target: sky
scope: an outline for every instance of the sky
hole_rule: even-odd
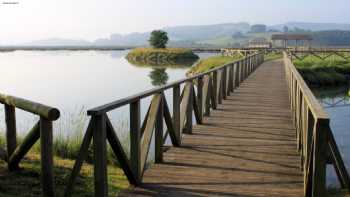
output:
[[[348,9],[350,5],[350,0],[243,0],[130,0],[0,0],[0,44],[17,44],[30,41],[50,38],[81,39],[92,41],[96,39],[109,37],[113,33],[120,33],[143,32],[170,26],[187,25],[199,25],[238,22],[273,24],[279,24],[292,21],[303,22],[316,22],[349,23],[350,13]],[[6,2],[17,2],[17,4],[6,4]]]

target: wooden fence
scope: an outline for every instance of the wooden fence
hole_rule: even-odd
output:
[[[239,60],[211,70],[207,72],[180,80],[176,82],[107,104],[87,111],[91,118],[83,140],[80,151],[65,191],[65,196],[71,196],[76,178],[87,155],[91,141],[93,141],[94,161],[95,197],[104,197],[108,196],[107,174],[107,160],[106,141],[108,141],[124,172],[131,184],[138,185],[141,183],[150,147],[151,140],[154,132],[155,140],[155,163],[162,162],[163,154],[163,146],[168,136],[170,137],[173,146],[181,146],[182,132],[190,134],[192,131],[192,116],[194,111],[196,123],[201,124],[203,116],[210,116],[210,109],[215,109],[218,103],[220,103],[259,65],[264,61],[264,57],[262,53],[251,55]],[[129,105],[130,111],[130,158],[126,153],[121,144],[115,132],[107,113],[108,112],[127,105]],[[143,98],[153,96],[144,120],[141,122],[140,107],[140,103]],[[171,114],[164,91],[172,88],[173,96],[173,109]],[[163,130],[163,121],[165,123],[167,130]],[[181,85],[185,87],[181,90]]]
[[[53,164],[53,153],[52,155],[53,147],[52,148],[53,139],[52,122],[58,119],[60,115],[60,113],[58,109],[47,106],[20,98],[2,94],[0,94],[0,101],[4,106],[5,111],[6,133],[6,138],[7,150],[1,150],[2,158],[7,161],[9,170],[14,171],[19,169],[19,163],[28,152],[33,145],[40,139],[41,151],[41,180],[43,196],[46,197],[50,197],[54,196],[54,187]],[[21,144],[17,146],[16,108],[26,111],[39,116],[40,119],[29,132]]]
[[[291,49],[287,51],[292,59],[303,60],[309,57],[313,57],[317,58],[321,60],[325,60],[330,59],[334,57],[339,58],[345,60],[350,60],[350,49],[317,49],[299,50],[295,50]]]
[[[290,99],[293,118],[293,122],[297,131],[298,150],[301,155],[301,168],[304,173],[304,184],[305,196],[310,196],[317,197],[326,195],[326,167],[327,163],[333,165],[342,188],[350,189],[350,181],[348,173],[346,169],[329,124],[330,120],[327,114],[317,100],[303,79],[296,69],[287,53],[284,51],[284,61]]]

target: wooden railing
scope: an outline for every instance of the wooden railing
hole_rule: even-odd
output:
[[[14,171],[19,169],[19,163],[28,152],[33,145],[40,139],[41,151],[41,180],[43,196],[46,197],[50,197],[54,196],[54,187],[53,164],[53,146],[52,148],[53,139],[52,122],[58,119],[60,115],[60,113],[58,109],[47,106],[20,98],[2,94],[0,94],[0,103],[4,104],[6,128],[6,138],[7,150],[1,150],[3,159],[7,161],[9,170]],[[17,146],[16,108],[26,111],[39,116],[40,119],[29,132],[21,144]]]
[[[71,196],[75,180],[88,153],[89,146],[93,138],[94,162],[95,197],[104,197],[108,195],[107,178],[107,162],[106,141],[108,141],[120,165],[131,184],[138,185],[141,183],[150,147],[153,131],[155,131],[155,163],[162,162],[163,156],[163,145],[169,135],[173,146],[181,146],[182,133],[192,134],[192,116],[194,111],[196,123],[201,124],[203,116],[210,116],[210,109],[216,109],[218,103],[220,103],[259,65],[264,61],[263,54],[254,54],[245,58],[211,70],[207,72],[180,80],[176,82],[107,104],[87,111],[91,119],[83,140],[80,151],[65,191],[65,196]],[[130,158],[126,153],[121,144],[116,134],[107,113],[108,112],[127,105],[129,105],[130,111]],[[145,119],[141,123],[140,106],[141,99],[153,96],[151,103],[146,114]],[[173,110],[171,114],[164,91],[172,89]],[[165,119],[166,131],[163,130],[163,121]],[[184,83],[184,87],[181,93],[181,87]]]
[[[323,49],[319,49],[297,50],[291,49],[287,51],[292,59],[303,60],[308,57],[313,57],[317,58],[321,60],[325,60],[330,59],[334,57],[340,58],[345,60],[349,60],[350,58],[350,49],[343,49],[327,48]]]
[[[327,114],[317,100],[295,67],[286,52],[284,52],[284,60],[287,82],[289,89],[289,93],[293,118],[293,122],[297,131],[298,150],[301,155],[301,167],[304,173],[304,186],[305,196],[310,196],[315,197],[326,196],[326,163],[333,164],[341,186],[349,190],[350,186],[350,181],[348,173],[346,169],[329,124],[330,120]]]

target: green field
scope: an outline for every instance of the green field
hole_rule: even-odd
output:
[[[310,56],[302,60],[296,60],[293,62],[296,67],[307,83],[312,86],[333,86],[346,85],[348,81],[347,78],[350,74],[350,61],[336,56],[325,59],[327,60],[322,60],[319,58]]]

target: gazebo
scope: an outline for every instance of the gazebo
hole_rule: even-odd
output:
[[[297,47],[300,42],[303,43],[307,42],[307,47],[310,48],[311,40],[313,40],[312,36],[309,34],[293,34],[285,33],[283,34],[273,34],[271,37],[271,41],[272,39],[274,46],[276,41],[282,41],[282,46],[285,48],[289,47],[288,46],[288,42],[291,41],[295,41],[295,46]]]

